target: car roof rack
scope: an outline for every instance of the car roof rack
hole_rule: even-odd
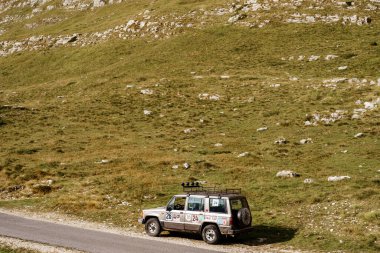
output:
[[[187,182],[181,184],[185,193],[192,194],[190,193],[205,194],[209,195],[211,194],[215,194],[219,195],[224,194],[241,194],[241,188],[221,188],[216,186],[212,187],[205,187],[200,185],[199,182]]]

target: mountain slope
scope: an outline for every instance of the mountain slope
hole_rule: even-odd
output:
[[[99,1],[0,1],[0,47],[0,131],[1,135],[0,158],[0,205],[5,206],[64,212],[86,218],[114,223],[120,226],[133,226],[141,208],[165,204],[170,195],[179,191],[181,182],[191,180],[207,181],[211,185],[243,188],[253,209],[254,223],[259,226],[248,241],[258,245],[257,238],[266,238],[265,243],[280,243],[279,247],[294,247],[318,250],[377,251],[379,247],[379,120],[380,62],[378,1],[354,1],[349,3],[334,1],[170,1],[104,1],[105,5],[94,7]],[[276,173],[282,170],[292,170],[302,175],[298,178],[277,178]],[[330,176],[350,176],[345,181],[333,182],[326,180]],[[190,164],[189,170],[183,167],[184,162]]]

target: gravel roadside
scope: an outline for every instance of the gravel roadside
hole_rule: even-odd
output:
[[[85,253],[77,250],[68,249],[61,247],[52,246],[39,243],[26,241],[19,239],[0,236],[0,246],[6,246],[13,249],[27,249],[38,252],[43,253]]]

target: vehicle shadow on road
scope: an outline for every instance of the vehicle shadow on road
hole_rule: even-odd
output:
[[[226,244],[233,244],[237,243],[252,246],[266,245],[271,244],[289,241],[296,235],[297,229],[286,227],[273,226],[261,225],[256,225],[251,233],[244,234],[240,235],[236,238],[228,238],[223,242]]]
[[[295,236],[297,229],[285,227],[261,225],[253,226],[253,231],[249,233],[242,234],[237,237],[231,238],[233,237],[224,238],[220,243],[224,245],[242,244],[252,246],[256,246],[265,245],[283,242],[291,240]],[[161,234],[161,237],[183,238],[195,240],[202,240],[202,236],[198,234],[194,234],[179,232],[173,232],[167,233],[168,232]]]

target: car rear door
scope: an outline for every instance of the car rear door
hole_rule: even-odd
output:
[[[185,212],[185,219],[184,223],[185,225],[185,230],[190,231],[198,231],[204,220],[204,215],[205,197],[199,196],[189,196],[188,198],[186,211]]]

